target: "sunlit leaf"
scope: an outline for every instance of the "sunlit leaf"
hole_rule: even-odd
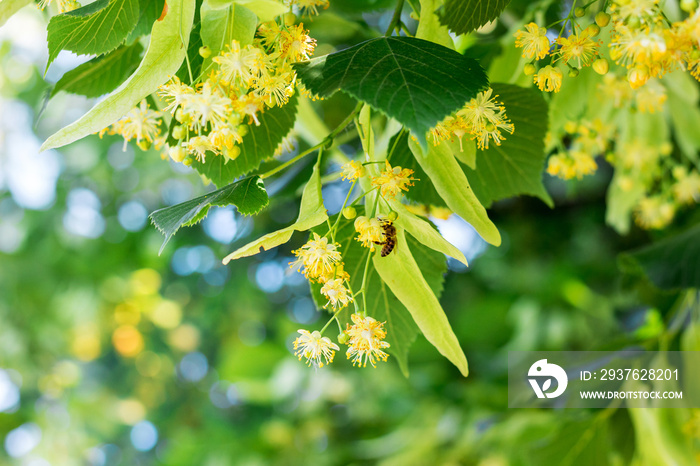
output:
[[[31,3],[31,0],[2,0],[0,3],[0,26],[4,25],[8,19],[14,15],[18,11],[25,6]]]
[[[465,171],[476,196],[488,208],[494,201],[524,194],[532,195],[541,199],[551,207],[553,203],[542,182],[546,156],[544,143],[548,122],[548,109],[541,92],[533,88],[523,88],[508,84],[492,83],[493,94],[505,106],[507,115],[513,123],[515,129],[513,134],[504,133],[505,139],[500,146],[490,143],[488,150],[476,151],[476,169],[466,168]]]
[[[313,93],[323,97],[327,97],[340,90],[397,120],[410,129],[425,147],[425,135],[431,127],[462,106],[488,85],[488,80],[484,71],[477,62],[443,46],[425,40],[403,37],[383,37],[364,42],[344,50],[294,65],[304,86]]]
[[[510,0],[445,0],[444,6],[440,11],[440,19],[443,24],[449,27],[451,31],[457,34],[465,34],[474,30],[499,17],[501,13],[510,2]]]
[[[130,46],[122,46],[112,52],[95,58],[65,73],[52,90],[52,96],[61,91],[91,97],[98,97],[114,90],[136,69],[140,61],[143,48],[138,42]]]
[[[215,191],[179,204],[154,211],[150,216],[154,225],[166,236],[161,249],[161,253],[169,240],[178,230],[182,226],[189,226],[202,220],[211,206],[222,206],[235,205],[241,215],[252,215],[257,213],[269,204],[269,199],[262,180],[257,175],[242,180]]]
[[[268,234],[240,248],[227,256],[223,260],[224,264],[236,259],[257,254],[271,249],[287,242],[295,231],[306,231],[326,221],[328,217],[323,202],[321,191],[321,180],[318,162],[314,167],[311,178],[305,187],[302,196],[299,215],[296,222],[288,227]]]
[[[409,146],[418,162],[431,179],[437,192],[450,209],[472,225],[485,241],[497,246],[501,244],[501,238],[497,228],[490,220],[483,205],[478,200],[471,188],[470,184],[461,167],[454,157],[449,147],[445,143],[434,147],[431,142],[428,153],[424,153],[414,140],[409,139]]]
[[[183,60],[186,48],[182,43],[182,39],[187,43],[194,16],[194,3],[183,0],[170,0],[168,12],[162,21],[158,21],[154,24],[148,48],[145,55],[136,71],[117,89],[78,120],[49,137],[42,145],[41,150],[63,146],[107,127],[127,113],[142,100],[164,83],[176,72]]]
[[[274,107],[259,115],[260,125],[250,124],[248,133],[243,137],[243,141],[239,145],[240,153],[235,160],[229,160],[224,157],[209,156],[204,163],[196,161],[191,166],[211,180],[216,186],[222,186],[241,176],[246,174],[257,168],[265,160],[271,158],[279,145],[292,129],[296,118],[297,96],[293,95],[284,107]]]
[[[101,54],[112,51],[124,41],[136,25],[139,19],[139,0],[98,0],[75,10],[52,17],[47,28],[49,57],[46,68],[51,64],[61,50],[68,50],[80,54]]]

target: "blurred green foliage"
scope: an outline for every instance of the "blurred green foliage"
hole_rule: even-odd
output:
[[[615,350],[635,344],[651,349],[700,349],[698,297],[680,289],[660,291],[642,276],[626,276],[617,267],[617,254],[649,244],[649,233],[634,229],[623,238],[605,225],[605,190],[612,174],[604,167],[592,178],[568,184],[547,178],[548,190],[558,206],[552,210],[530,197],[499,202],[490,211],[504,239],[501,248],[487,247],[475,238],[471,250],[476,255],[467,271],[451,261],[441,302],[471,364],[466,379],[420,335],[409,353],[411,378],[404,378],[394,360],[373,370],[354,368],[339,355],[334,365],[318,370],[308,368],[290,353],[296,329],[324,322],[309,296],[308,284],[287,269],[291,251],[306,240],[298,233],[288,245],[224,267],[219,259],[251,239],[294,221],[299,179],[270,190],[272,205],[252,222],[230,209],[217,209],[202,224],[179,231],[159,257],[160,233],[147,224],[145,213],[207,192],[197,176],[162,160],[155,151],[136,156],[116,138],[95,136],[59,152],[37,156],[32,129],[41,140],[73,116],[71,107],[85,107],[87,101],[68,97],[39,115],[47,88],[23,46],[5,41],[0,50],[2,123],[0,130],[0,369],[0,462],[4,464],[193,465],[381,464],[386,465],[657,465],[669,458],[691,465],[700,445],[700,414],[689,410],[627,410],[616,405],[604,410],[507,410],[507,351],[512,350]],[[338,43],[372,35],[358,24],[339,17],[353,11],[353,1],[339,1],[311,26],[314,36]],[[51,179],[37,175],[49,162],[58,164],[49,202],[34,209],[17,188],[33,177],[51,185]],[[330,128],[342,118],[349,104],[342,96],[322,103]],[[693,224],[697,213],[679,222]],[[332,181],[323,190],[340,190]]]

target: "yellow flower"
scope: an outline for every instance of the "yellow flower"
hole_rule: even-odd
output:
[[[541,91],[554,92],[559,92],[561,86],[563,75],[559,69],[550,65],[548,65],[540,70],[534,77],[534,81],[535,83]]]
[[[499,146],[504,138],[500,131],[502,130],[512,134],[514,130],[514,126],[510,122],[505,113],[505,108],[503,104],[494,100],[497,96],[492,97],[493,90],[489,89],[479,93],[476,97],[470,100],[463,109],[457,112],[457,116],[463,120],[468,130],[477,141],[477,146],[481,149],[488,149],[490,139],[492,139]]]
[[[543,27],[539,27],[536,23],[532,22],[525,26],[525,31],[520,30],[515,33],[516,41],[515,46],[524,48],[522,56],[531,59],[535,57],[541,59],[547,56],[550,46],[550,42],[546,35],[546,29]]]
[[[357,240],[361,242],[363,246],[369,248],[373,251],[374,249],[374,244],[385,242],[385,234],[380,222],[377,218],[373,218],[369,219],[364,216],[360,216],[355,219],[354,225],[355,229],[359,234]]]
[[[138,107],[134,108],[123,118],[112,126],[109,130],[110,134],[120,134],[124,139],[124,148],[129,140],[136,138],[137,144],[144,141],[151,144],[160,133],[161,114],[157,111],[151,110],[144,99]]]
[[[257,127],[261,125],[256,113],[261,111],[263,107],[263,99],[253,93],[249,93],[239,98],[232,100],[232,107],[234,111],[242,115],[249,115],[249,122],[254,122]]]
[[[285,72],[273,75],[267,74],[263,74],[256,82],[255,95],[264,100],[267,105],[271,107],[276,105],[281,106],[287,103],[294,91],[293,85],[295,76],[290,72]]]
[[[216,154],[217,150],[208,137],[204,136],[196,136],[189,139],[186,143],[186,148],[190,154],[194,155],[200,162],[204,163],[205,161],[206,152],[210,151]]]
[[[328,300],[324,308],[330,305],[336,310],[346,307],[353,299],[348,293],[348,289],[344,285],[344,280],[341,278],[327,280],[320,291]]]
[[[280,54],[281,59],[295,62],[309,60],[313,54],[316,44],[316,40],[312,38],[308,35],[308,31],[303,29],[303,24],[290,27],[286,29],[282,30],[280,42]]]
[[[672,188],[673,195],[677,202],[684,204],[689,204],[700,201],[700,175],[696,170],[689,174],[686,168],[681,166],[676,166],[673,171],[673,175],[676,180]]]
[[[321,333],[317,331],[311,333],[303,329],[298,329],[300,336],[296,338],[293,344],[295,350],[295,354],[299,360],[306,358],[308,366],[314,365],[320,368],[333,362],[335,352],[340,348],[327,337],[322,337]]]
[[[58,13],[65,13],[77,9],[81,7],[80,3],[74,0],[56,0],[57,5]],[[41,10],[43,10],[54,1],[52,0],[41,0],[38,6]]]
[[[675,215],[675,205],[659,195],[653,197],[647,197],[640,200],[635,213],[635,219],[638,225],[645,229],[662,229],[671,223]]]
[[[249,45],[242,49],[239,42],[234,39],[228,47],[229,50],[213,58],[213,61],[219,65],[219,70],[218,77],[225,85],[241,85],[247,88],[251,83],[259,74],[263,62],[262,53],[259,49]]]
[[[589,65],[598,54],[598,48],[600,44],[590,38],[588,30],[585,30],[577,34],[572,34],[566,38],[561,37],[557,39],[557,43],[561,46],[557,54],[566,63],[572,61],[580,68]]]
[[[380,176],[372,179],[372,184],[380,187],[381,194],[384,198],[389,199],[393,198],[402,191],[408,191],[407,186],[412,186],[415,179],[411,177],[413,170],[407,169],[403,169],[397,166],[392,168],[388,161],[385,161],[385,170],[380,173]]]
[[[349,338],[348,343],[347,358],[353,360],[353,366],[359,366],[366,367],[368,361],[374,367],[376,367],[376,360],[386,361],[389,355],[381,349],[391,346],[384,340],[386,337],[386,332],[383,327],[384,323],[379,322],[371,317],[362,318],[359,314],[353,314],[351,317],[353,323],[352,327],[348,324],[345,332]]]
[[[163,109],[164,113],[169,111],[172,115],[179,108],[187,97],[194,94],[195,90],[180,81],[178,77],[174,76],[169,83],[160,86],[158,90],[158,95],[162,97],[169,104]]]
[[[583,151],[572,150],[567,153],[561,153],[554,155],[549,159],[547,171],[550,175],[559,177],[566,180],[576,178],[581,179],[583,176],[595,173],[597,169],[597,165],[593,157]]]
[[[193,95],[186,95],[182,106],[184,112],[192,118],[191,126],[195,128],[204,128],[210,123],[212,127],[217,126],[224,125],[230,112],[230,99],[222,95],[217,88],[213,88],[209,82],[206,82],[199,91]]]
[[[342,171],[342,179],[347,180],[353,182],[357,180],[361,177],[365,175],[365,168],[362,164],[358,162],[353,160],[353,161],[348,162],[341,167]]]
[[[304,269],[301,272],[310,280],[316,279],[333,273],[335,265],[341,261],[341,255],[338,250],[339,244],[328,243],[328,238],[319,236],[315,231],[312,238],[298,250],[292,251],[298,259],[290,264],[290,267],[300,269],[303,265]]]
[[[430,205],[430,214],[431,216],[441,220],[447,220],[453,213],[451,210],[445,207],[435,206]]]
[[[636,106],[639,111],[643,113],[653,113],[663,110],[663,106],[667,99],[665,88],[655,81],[650,81],[635,92],[635,96]]]

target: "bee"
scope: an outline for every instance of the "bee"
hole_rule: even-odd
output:
[[[375,244],[382,245],[381,257],[385,257],[389,255],[394,249],[396,245],[396,229],[393,225],[392,221],[387,219],[379,219],[386,239],[382,242],[375,242]]]

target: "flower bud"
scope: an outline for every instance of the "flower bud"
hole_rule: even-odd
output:
[[[185,128],[179,125],[178,125],[173,128],[172,135],[175,139],[180,140],[181,140],[185,137],[186,133]]]
[[[212,53],[210,47],[205,45],[199,48],[199,55],[203,58],[205,59],[210,57]]]
[[[183,162],[183,161],[187,155],[187,151],[183,147],[178,145],[179,146],[171,147],[168,152],[168,153],[171,159],[176,162],[179,163]]]
[[[152,142],[148,140],[142,139],[144,140],[137,141],[137,145],[142,151],[146,151],[149,150],[152,144]]]
[[[583,17],[585,14],[585,9],[581,7],[577,7],[574,11],[574,15],[579,18]]]
[[[230,160],[234,160],[240,155],[241,151],[240,147],[236,145],[235,145],[230,148],[224,146],[223,155]]]
[[[595,18],[595,22],[600,28],[604,27],[608,25],[610,21],[611,16],[603,11],[601,11],[596,14]]]
[[[574,78],[578,76],[579,74],[579,69],[577,68],[570,68],[568,74],[569,77]]]
[[[394,221],[398,218],[398,213],[392,210],[387,216],[388,220],[393,222]]]
[[[536,72],[536,68],[534,64],[530,63],[529,63],[525,65],[523,71],[526,76],[530,76],[534,74]]]
[[[590,37],[596,37],[600,32],[600,27],[596,24],[590,24],[585,30],[586,34]]]
[[[694,11],[697,6],[697,2],[694,0],[681,0],[680,2],[680,6],[681,10],[682,10],[689,13],[693,11]]]
[[[338,335],[337,339],[340,344],[347,344],[347,343],[349,340],[349,336],[344,332]]]
[[[357,216],[357,212],[355,208],[351,206],[347,207],[345,207],[342,211],[342,213],[343,217],[349,220],[353,219]]]
[[[293,12],[288,12],[283,16],[284,22],[286,26],[292,26],[295,24],[296,20],[296,16]]]
[[[597,74],[603,75],[607,74],[609,70],[609,64],[606,58],[600,58],[593,62],[592,67]]]

